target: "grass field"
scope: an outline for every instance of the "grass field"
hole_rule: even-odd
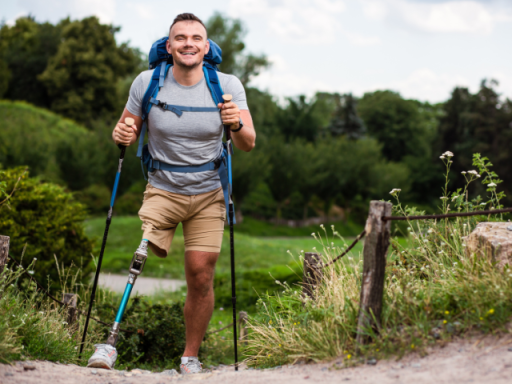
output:
[[[314,227],[297,229],[275,226],[250,219],[240,226],[235,226],[235,245],[237,270],[244,270],[256,268],[267,268],[277,265],[291,265],[295,262],[293,257],[286,251],[290,250],[297,261],[300,251],[311,252],[315,246],[320,252],[323,246],[311,236],[282,237],[286,234],[304,234],[305,230],[313,231]],[[126,273],[133,254],[141,239],[141,223],[139,218],[135,216],[127,217],[114,217],[109,232],[108,240],[102,265],[102,270],[114,273]],[[177,229],[168,258],[163,259],[151,255],[144,269],[144,276],[184,278],[183,264],[184,252],[184,242],[181,224]],[[105,224],[105,218],[96,218],[85,221],[86,233],[96,239],[96,245],[94,256],[98,256]],[[218,272],[229,272],[229,232],[226,228],[224,235],[222,249],[217,268]],[[280,237],[250,236],[251,226],[258,233],[271,233],[272,226]],[[359,244],[353,249],[353,255],[358,255],[363,245]],[[329,242],[333,241],[336,245],[340,246],[344,243],[339,239],[333,239],[329,238]],[[356,234],[360,227],[352,225],[350,229]],[[341,231],[337,224],[336,229],[341,233],[348,232],[348,227]],[[318,226],[315,232],[322,231]]]

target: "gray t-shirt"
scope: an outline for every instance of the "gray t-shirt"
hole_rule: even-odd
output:
[[[195,165],[201,165],[214,160],[222,154],[222,143],[223,127],[220,112],[184,112],[180,118],[174,113],[153,105],[148,116],[149,151],[153,159],[180,166]],[[154,187],[174,193],[186,195],[195,195],[212,191],[220,187],[220,180],[217,171],[210,171],[195,173],[179,173],[159,170],[149,173],[149,181]],[[163,85],[158,94],[157,99],[168,104],[197,107],[216,107],[215,103],[204,77],[196,84],[192,86],[182,86],[174,78],[171,67]],[[149,70],[141,73],[133,82],[126,107],[129,112],[137,116],[142,116],[142,99],[150,82],[153,71]],[[233,102],[237,104],[240,110],[248,110],[244,88],[239,79],[234,76],[217,72],[223,92],[233,96]]]

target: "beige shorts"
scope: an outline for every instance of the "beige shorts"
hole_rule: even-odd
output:
[[[183,226],[183,230],[185,246],[185,251],[198,251],[220,253],[226,212],[223,192],[221,188],[203,194],[190,196],[168,192],[154,187],[148,183],[144,195],[143,205],[139,211],[139,217],[143,222],[142,229],[144,233],[143,238],[150,241],[149,247],[158,257],[167,257],[177,225],[181,222]]]

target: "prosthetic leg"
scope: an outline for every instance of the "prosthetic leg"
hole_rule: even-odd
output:
[[[121,322],[133,287],[138,276],[141,274],[147,259],[148,240],[143,239],[133,256],[129,270],[128,281],[114,322],[110,331],[106,344],[97,344],[95,352],[88,362],[88,367],[111,369],[113,368],[118,355],[115,347],[118,339]]]

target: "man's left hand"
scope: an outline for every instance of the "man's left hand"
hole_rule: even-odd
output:
[[[224,125],[229,125],[231,130],[235,130],[239,128],[240,122],[240,111],[237,105],[233,102],[229,102],[224,104],[220,103],[218,104],[218,108],[221,109],[221,118]]]

